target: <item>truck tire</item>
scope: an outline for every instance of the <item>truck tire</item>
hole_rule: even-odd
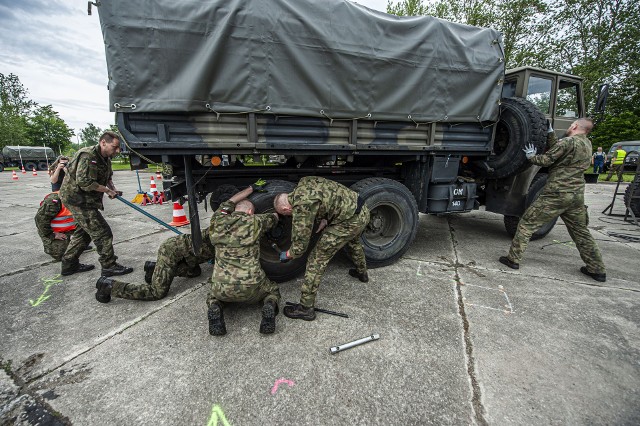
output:
[[[281,282],[290,280],[300,275],[304,272],[309,251],[313,246],[316,241],[312,239],[306,254],[298,259],[293,259],[286,263],[281,263],[279,259],[279,253],[271,246],[274,242],[280,250],[287,250],[291,244],[291,217],[282,217],[276,226],[270,230],[266,232],[260,242],[261,260],[262,267],[268,277],[275,282]],[[288,181],[272,180],[265,188],[267,193],[253,193],[248,199],[254,203],[256,213],[260,213],[275,212],[273,205],[273,200],[276,194],[285,192],[287,193],[292,191],[296,185]]]
[[[543,152],[546,145],[547,134],[546,129],[546,120],[544,116],[536,106],[527,100],[519,98],[505,98],[501,100],[500,117],[497,126],[493,149],[494,153],[489,157],[486,163],[492,170],[486,172],[488,178],[502,178],[514,175],[524,170],[530,166],[523,151],[524,146],[532,143],[537,149],[537,153]]]
[[[40,171],[47,171],[48,169],[48,164],[46,162],[42,161],[41,160],[38,164],[37,169]]]
[[[413,195],[406,186],[393,180],[384,178],[368,178],[360,181],[351,186],[352,190],[358,192],[371,212],[371,219],[361,238],[367,261],[368,267],[375,268],[388,265],[398,260],[408,249],[415,238],[417,231],[419,214],[417,204]]]
[[[526,200],[526,208],[528,208],[538,197],[543,188],[547,182],[548,176],[545,172],[535,175],[530,185]],[[519,216],[512,216],[504,215],[504,224],[508,235],[513,238],[515,236],[520,218]],[[545,237],[554,227],[557,221],[558,217],[556,217],[546,224],[531,236],[531,240],[537,240]]]
[[[232,196],[238,192],[238,189],[235,185],[224,184],[219,186],[216,190],[211,193],[210,199],[210,203],[211,211],[214,212],[218,209],[221,203],[228,200]]]
[[[629,184],[625,191],[624,196],[624,200],[625,206],[629,206],[629,209],[632,211],[636,218],[640,220],[640,198],[636,198],[632,199],[633,196],[640,197],[640,175],[636,175],[633,182]]]
[[[37,170],[37,163],[36,163],[32,161],[27,161],[29,162],[24,163],[25,169],[28,171],[32,171],[35,167]]]

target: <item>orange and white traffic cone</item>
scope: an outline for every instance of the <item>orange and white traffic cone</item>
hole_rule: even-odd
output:
[[[17,181],[19,179],[17,174],[15,170],[13,170],[12,176],[12,180],[16,180]]]
[[[150,178],[150,188],[149,193],[155,196],[155,195],[158,191],[157,190],[156,184],[152,175]]]
[[[176,226],[182,226],[187,225],[190,223],[186,216],[183,208],[179,202],[173,202],[173,221],[169,225]]]
[[[26,171],[24,165],[22,165],[22,174],[26,174]]]
[[[160,172],[161,171],[156,171],[156,180],[162,180],[162,176]]]
[[[34,166],[33,171],[32,175],[34,176],[37,176],[37,172],[35,167]]]

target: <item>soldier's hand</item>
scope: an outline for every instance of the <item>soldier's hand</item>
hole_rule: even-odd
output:
[[[320,233],[327,225],[327,223],[328,223],[326,219],[321,219],[320,224],[319,222],[318,230],[317,228],[316,233]]]
[[[522,150],[525,152],[525,155],[528,160],[536,155],[536,149],[535,147],[532,143],[528,145]]]
[[[122,196],[123,194],[123,192],[121,191],[115,191],[116,195],[118,196]]]
[[[552,127],[551,119],[547,119],[548,128],[547,133],[553,133],[554,131],[554,129]]]
[[[107,194],[110,199],[113,199],[118,195],[117,192],[111,189],[108,190]]]
[[[282,263],[287,263],[291,258],[288,253],[288,251],[284,251],[280,252],[280,256],[279,256],[281,264]]]
[[[54,232],[54,239],[59,240],[66,240],[67,238],[66,234],[64,233],[62,233]]]
[[[254,183],[250,185],[253,191],[254,192],[263,193],[267,192],[267,190],[263,188],[269,184],[269,182],[263,179],[260,179]]]

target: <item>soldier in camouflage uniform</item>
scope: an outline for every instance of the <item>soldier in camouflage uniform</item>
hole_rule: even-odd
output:
[[[534,164],[549,168],[549,178],[540,195],[526,211],[521,218],[508,255],[499,258],[500,262],[513,269],[519,269],[519,264],[532,234],[555,217],[560,216],[566,225],[569,233],[586,265],[580,268],[581,272],[600,282],[606,281],[605,267],[598,246],[588,230],[588,215],[587,208],[584,204],[584,191],[585,187],[584,172],[590,165],[592,147],[587,135],[594,125],[591,120],[583,118],[575,121],[567,131],[566,136],[553,145],[545,154],[535,155],[535,149],[531,146],[524,150],[528,159]]]
[[[220,205],[211,218],[210,236],[215,248],[215,261],[210,291],[207,298],[209,329],[210,335],[225,335],[226,331],[221,302],[257,303],[263,300],[262,317],[259,331],[265,335],[275,332],[275,318],[280,300],[279,286],[267,278],[260,264],[260,239],[264,232],[276,225],[278,218],[277,213],[254,214],[254,205],[246,199],[254,190],[261,191],[266,182],[261,181],[236,194]]]
[[[35,221],[38,233],[43,243],[45,253],[53,257],[55,260],[60,261],[67,248],[69,241],[69,237],[75,228],[75,223],[71,214],[67,215],[57,192],[46,195],[39,208],[35,217]]]
[[[346,248],[356,267],[349,270],[349,274],[363,282],[368,282],[366,260],[360,238],[369,221],[370,214],[368,209],[357,193],[336,182],[319,177],[303,177],[291,194],[278,194],[274,200],[274,206],[277,212],[282,215],[292,216],[292,240],[289,250],[280,254],[281,263],[304,255],[310,242],[315,223],[319,221],[317,232],[325,230],[308,257],[304,282],[301,288],[301,297],[299,305],[284,307],[284,315],[291,318],[310,321],[315,319],[314,305],[320,281],[329,262],[342,247]]]
[[[96,284],[96,300],[102,303],[108,303],[112,296],[127,299],[142,300],[149,301],[162,299],[168,294],[173,278],[177,276],[191,278],[200,276],[201,272],[200,264],[214,259],[214,248],[209,236],[209,230],[205,228],[202,232],[202,243],[200,255],[196,255],[193,250],[191,235],[185,234],[172,237],[163,242],[158,250],[156,262],[148,261],[144,264],[145,276],[145,283],[129,283],[100,276]]]
[[[111,159],[120,152],[120,143],[119,136],[112,132],[105,132],[100,138],[98,145],[80,149],[68,164],[64,180],[60,192],[60,197],[64,204],[72,213],[77,225],[76,229],[62,259],[62,275],[68,275],[93,269],[95,265],[86,265],[79,262],[79,256],[92,239],[95,243],[102,269],[102,276],[122,275],[132,272],[132,268],[122,266],[116,262],[117,258],[114,254],[111,229],[99,211],[104,209],[102,199],[105,192],[111,199],[121,194],[115,187],[112,181]]]

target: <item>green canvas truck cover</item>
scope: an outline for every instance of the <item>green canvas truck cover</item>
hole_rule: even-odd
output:
[[[376,120],[476,122],[497,120],[504,70],[504,58],[500,34],[495,30],[456,24],[431,17],[399,17],[375,11],[346,0],[101,0],[98,7],[107,58],[111,111],[134,112],[269,112],[277,114],[348,119],[361,118]]]
[[[20,155],[24,160],[40,159],[44,160],[47,158],[53,161],[57,158],[52,148],[46,147],[22,146],[6,146],[2,149],[2,153],[4,157],[14,159],[20,159]]]

